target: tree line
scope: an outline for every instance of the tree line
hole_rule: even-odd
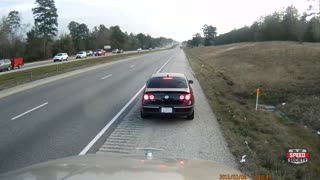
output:
[[[148,49],[166,45],[173,42],[173,39],[162,37],[154,38],[147,34],[140,33],[138,34],[123,32],[119,26],[112,26],[108,28],[103,24],[97,25],[91,31],[86,24],[72,21],[68,24],[69,33],[58,34],[58,18],[57,9],[55,6],[54,0],[35,0],[35,8],[32,9],[34,19],[34,23],[32,27],[28,24],[23,24],[21,16],[18,11],[11,11],[8,15],[1,18],[0,23],[0,58],[24,57],[26,62],[52,58],[57,52],[66,52],[69,54],[74,54],[78,51],[83,50],[93,50],[102,48],[106,45],[109,45],[113,48],[117,48],[127,50],[134,50],[138,48]]]
[[[215,44],[215,40],[217,35],[217,28],[210,25],[205,24],[202,29],[203,29],[203,31],[204,37],[202,37],[200,33],[196,33],[191,40],[188,40],[187,42],[183,42],[185,43],[190,47],[196,47],[200,45],[210,46]]]
[[[305,12],[301,15],[298,12],[297,8],[292,5],[281,11],[276,11],[273,13],[265,16],[256,21],[250,26],[245,26],[241,28],[233,30],[227,33],[214,37],[213,43],[207,44],[205,42],[207,37],[205,33],[203,38],[199,33],[194,35],[192,39],[187,42],[188,46],[211,45],[219,45],[242,42],[270,41],[276,41],[274,40],[285,41],[310,42],[320,42],[320,21],[319,14],[315,13],[309,14]]]

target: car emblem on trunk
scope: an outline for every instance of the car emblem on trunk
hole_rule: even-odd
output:
[[[163,97],[166,99],[169,99],[169,96],[167,95]]]

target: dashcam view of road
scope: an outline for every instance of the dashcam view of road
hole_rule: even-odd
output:
[[[257,179],[261,180],[282,179],[319,179],[320,165],[320,1],[272,0],[259,2],[251,0],[225,2],[204,0],[150,2],[145,0],[130,1],[122,0],[118,3],[99,1],[27,0],[23,2],[15,1],[0,1],[0,179],[186,179]],[[228,6],[228,14],[224,13]]]

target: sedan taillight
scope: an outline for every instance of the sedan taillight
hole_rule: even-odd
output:
[[[152,100],[156,99],[155,98],[154,95],[150,94],[152,95],[149,95],[149,99]]]
[[[188,94],[180,95],[179,98],[181,100],[191,100],[191,95],[189,92]]]
[[[155,98],[155,96],[149,93],[145,93],[143,96],[143,100],[154,100]]]
[[[144,94],[143,99],[145,100],[149,100],[149,95],[148,94]]]
[[[185,96],[185,100],[190,100],[191,98],[191,94],[186,94]]]

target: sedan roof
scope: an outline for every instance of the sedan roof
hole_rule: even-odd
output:
[[[150,77],[167,77],[165,76],[174,77],[186,77],[184,74],[180,73],[156,73],[158,74],[154,74]]]

